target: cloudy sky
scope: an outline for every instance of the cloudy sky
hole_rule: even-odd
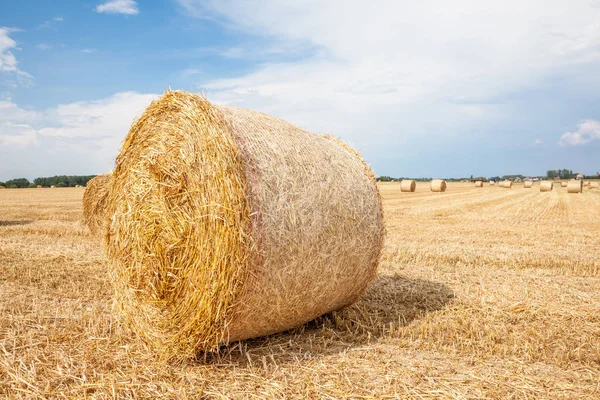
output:
[[[0,3],[0,180],[61,174],[96,174],[109,170],[133,119],[156,97],[169,88],[207,93],[211,100],[270,113],[315,132],[333,134],[351,143],[360,151],[378,175],[444,177],[519,173],[537,175],[549,169],[568,168],[589,174],[600,170],[600,0],[407,1],[301,0],[177,0],[147,1],[121,0],[67,0],[52,2],[45,0],[5,0]]]

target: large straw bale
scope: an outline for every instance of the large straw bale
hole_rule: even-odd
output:
[[[416,188],[416,184],[414,180],[402,180],[401,185],[401,191],[404,192],[414,192]]]
[[[505,180],[507,181],[503,181],[501,185],[504,188],[512,188],[513,182],[509,180]]]
[[[105,233],[107,222],[107,216],[108,194],[110,178],[111,174],[102,174],[91,179],[88,183],[84,191],[83,198],[83,208],[84,222],[92,234],[101,234]]]
[[[596,189],[600,188],[600,183],[598,182],[590,182],[589,187],[592,189]]]
[[[540,192],[548,192],[553,190],[554,185],[553,181],[544,180],[546,181],[542,181],[540,185]]]
[[[110,185],[109,204],[110,221],[106,241],[117,307],[124,321],[165,359],[180,359],[195,355],[197,351],[217,349],[221,344],[278,332],[298,326],[323,314],[355,302],[375,275],[381,250],[384,231],[380,199],[373,173],[356,151],[334,138],[316,135],[274,117],[253,111],[213,105],[203,98],[189,93],[168,91],[148,108],[132,127],[117,158]]]
[[[561,187],[566,187],[568,186],[568,182],[566,181],[561,181]]]
[[[433,192],[445,192],[447,185],[445,180],[441,180],[437,179],[436,180],[432,180],[430,184],[430,190]]]
[[[0,189],[6,189],[6,187],[2,185],[0,185]]]
[[[583,181],[579,180],[572,180],[568,182],[568,186],[567,189],[568,193],[581,193],[583,188]]]
[[[524,182],[524,188],[532,188],[533,186],[533,181],[529,180],[528,180]]]
[[[475,187],[483,187],[483,181],[476,181],[475,183]]]

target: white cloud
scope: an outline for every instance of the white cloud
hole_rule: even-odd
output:
[[[100,4],[96,7],[96,12],[101,13],[109,13],[131,15],[136,15],[140,12],[137,7],[136,1],[132,0],[111,0],[104,3]]]
[[[18,62],[11,50],[13,49],[17,49],[17,44],[9,35],[14,29],[0,27],[0,72],[15,73],[19,80],[27,81],[33,77],[26,72],[19,69],[18,66]]]
[[[64,20],[65,19],[61,16],[58,16],[53,18],[55,20],[53,21],[59,22],[63,22]]]
[[[82,174],[108,171],[113,164],[115,156],[132,123],[158,95],[123,92],[104,99],[65,104],[43,110],[25,109],[10,101],[0,101],[0,176],[0,180],[26,175],[32,177],[59,174]]]
[[[32,145],[38,144],[37,134],[33,128],[26,124],[17,124],[9,122],[0,122],[0,143],[0,147],[5,146],[9,146],[19,148],[23,148]]]
[[[52,49],[53,46],[49,44],[45,43],[41,43],[36,46],[36,47],[41,50],[48,50]]]
[[[81,52],[86,53],[94,53],[98,50],[94,48],[84,48],[86,49],[82,49]]]
[[[544,142],[540,139],[538,138],[537,139],[536,138],[534,142],[536,145],[540,145]]]
[[[575,90],[574,75],[590,77],[580,86],[590,87],[589,79],[597,79],[592,71],[600,69],[598,22],[600,9],[588,0],[575,0],[569,3],[559,0],[513,0],[490,2],[471,0],[416,2],[390,0],[373,2],[341,0],[322,1],[236,0],[177,0],[181,7],[190,16],[214,19],[233,30],[263,38],[263,45],[306,50],[300,56],[261,63],[253,72],[240,76],[199,83],[199,87],[211,89],[211,97],[219,101],[269,112],[311,129],[330,132],[356,142],[359,147],[370,148],[373,155],[393,138],[399,140],[433,135],[431,127],[435,125],[438,137],[454,132],[473,132],[463,127],[501,117],[507,118],[496,99],[543,84],[544,80],[560,73],[561,82]],[[239,56],[245,52],[236,47],[223,51],[224,56]],[[574,65],[588,69],[574,72]]]
[[[584,145],[594,141],[600,141],[600,121],[592,120],[586,120],[578,125],[578,130],[575,132],[567,132],[561,135],[559,143],[563,146],[575,146]]]

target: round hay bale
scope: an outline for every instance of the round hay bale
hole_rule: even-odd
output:
[[[0,189],[6,189],[6,187],[2,185],[0,185]]]
[[[402,180],[401,183],[401,191],[404,192],[414,192],[416,188],[416,184],[414,180]]]
[[[274,117],[254,111],[213,105],[203,98],[187,92],[167,91],[161,98],[153,102],[131,128],[118,155],[109,190],[109,226],[105,237],[116,304],[123,320],[164,359],[186,359],[201,350],[216,350],[221,344],[279,332],[301,325],[325,313],[342,308],[356,301],[376,274],[384,233],[381,202],[373,173],[357,152],[337,139],[313,134]]]
[[[84,191],[83,198],[83,210],[84,222],[92,234],[97,234],[104,233],[107,225],[107,208],[110,174],[102,174],[91,179],[88,183]]]
[[[445,192],[447,185],[445,180],[432,180],[430,186],[430,190],[433,192]]]
[[[489,184],[490,186],[494,186],[495,184],[495,182],[494,181],[490,181]]]
[[[36,188],[44,188],[40,185],[37,185]]]
[[[598,182],[590,182],[589,187],[592,189],[596,189],[600,188],[600,183]]]
[[[509,180],[505,180],[507,181],[502,182],[502,187],[505,188],[512,188],[513,182]]]
[[[561,181],[561,187],[566,187],[568,186],[568,182],[566,181]]]
[[[525,181],[524,184],[524,188],[532,188],[533,186],[533,181]]]
[[[483,181],[476,181],[475,183],[475,187],[483,187]]]
[[[56,186],[55,185],[51,185],[50,188],[56,188]]]
[[[548,192],[553,190],[554,183],[552,182],[554,181],[550,181],[544,180],[546,181],[542,181],[540,185],[540,192]]]
[[[583,181],[579,180],[572,180],[568,182],[568,184],[567,189],[568,193],[581,193],[583,189]]]

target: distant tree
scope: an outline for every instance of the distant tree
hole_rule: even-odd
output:
[[[17,178],[19,179],[14,179],[6,181],[6,185],[4,185],[8,188],[26,188],[29,186],[30,182],[25,178]]]
[[[59,187],[73,187],[77,185],[86,186],[88,181],[95,177],[97,175],[81,176],[72,176],[60,175],[62,176],[44,177],[40,177],[33,180],[36,185],[40,185],[44,187],[49,187],[53,185]]]

